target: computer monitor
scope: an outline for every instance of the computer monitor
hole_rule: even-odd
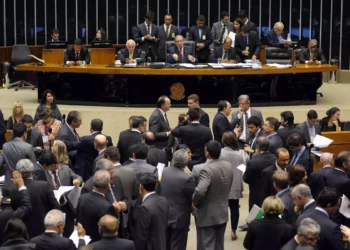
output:
[[[91,47],[94,48],[111,48],[112,46],[112,42],[110,39],[109,41],[97,42],[92,42]]]
[[[47,43],[47,47],[45,48],[50,49],[66,49],[68,46],[68,42],[66,41],[48,41]]]

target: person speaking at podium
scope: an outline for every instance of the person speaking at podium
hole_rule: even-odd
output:
[[[72,65],[80,66],[84,66],[88,64],[90,64],[90,56],[88,50],[82,46],[82,42],[81,39],[76,39],[74,42],[74,46],[66,49],[64,57],[65,65],[67,65],[74,66]]]

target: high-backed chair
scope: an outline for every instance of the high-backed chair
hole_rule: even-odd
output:
[[[170,52],[170,48],[174,46],[175,45],[175,41],[166,41],[165,44],[165,51],[166,55],[165,56],[167,62],[168,58]],[[184,46],[190,46],[192,48],[193,56],[194,56],[196,52],[195,49],[195,42],[193,41],[184,41]]]
[[[271,47],[267,47],[265,51],[265,58],[266,64],[276,63],[281,64],[292,64],[293,49],[291,48],[281,48]]]

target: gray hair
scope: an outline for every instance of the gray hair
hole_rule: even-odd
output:
[[[300,196],[302,198],[313,198],[311,192],[310,187],[304,184],[300,184],[296,186],[295,186],[292,191],[296,196]]]
[[[300,223],[298,227],[298,233],[300,233],[304,235],[306,235],[309,233],[315,234],[319,234],[321,230],[320,225],[314,220],[310,218],[304,218]]]
[[[174,167],[180,168],[181,169],[187,166],[188,162],[188,155],[186,149],[179,149],[173,154],[172,165]]]
[[[307,44],[314,43],[315,43],[317,46],[318,42],[316,39],[312,39],[308,41],[310,42]]]
[[[16,165],[16,170],[20,172],[21,173],[23,178],[25,179],[26,178],[31,177],[34,170],[34,166],[32,162],[30,160],[26,159],[21,159],[23,160],[19,160]]]
[[[241,95],[238,97],[238,101],[245,100],[249,105],[250,103],[250,97],[247,95]]]
[[[184,39],[185,38],[181,35],[176,35],[175,40],[175,42],[178,38],[182,38],[183,41]]]
[[[322,155],[320,157],[320,161],[323,163],[331,163],[333,159],[333,154],[332,154],[328,152],[324,152],[326,153],[322,153]]]
[[[313,246],[309,245],[300,245],[296,247],[296,250],[314,250],[315,248]]]
[[[136,43],[133,39],[129,39],[126,43],[126,47],[128,47],[128,44],[131,43],[133,43],[136,47]]]
[[[114,167],[112,162],[108,159],[101,159],[97,161],[96,166],[96,170],[108,170]]]
[[[280,28],[284,29],[284,24],[281,22],[277,22],[274,24],[274,28]]]
[[[106,170],[99,170],[94,174],[93,181],[93,186],[97,188],[107,188],[110,182],[111,178],[110,173]]]
[[[64,213],[57,209],[54,209],[50,211],[46,214],[44,221],[44,224],[46,229],[58,227],[57,226],[60,224],[64,225],[65,223],[65,218]]]

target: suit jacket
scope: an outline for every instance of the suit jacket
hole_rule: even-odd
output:
[[[294,237],[284,245],[281,249],[282,250],[296,250],[296,249],[299,245],[296,241]]]
[[[307,172],[308,176],[313,172],[313,161],[310,154],[309,155],[309,151],[306,147],[305,149],[296,162],[297,163],[293,163],[294,165],[299,164],[304,166]],[[291,159],[290,162],[291,164],[295,156],[296,157],[297,157],[295,153],[294,152],[290,159]]]
[[[316,206],[316,201],[314,201],[308,205],[297,218],[295,225],[295,228],[297,228],[302,220],[305,218],[310,217],[310,215],[314,213]]]
[[[199,182],[200,172],[206,163],[201,163],[203,164],[194,165],[192,170],[191,174],[194,178],[196,183],[196,187],[197,186]]]
[[[305,64],[307,62],[305,61],[310,61],[310,57],[311,55],[309,49],[304,49],[299,55],[299,61],[301,64]],[[321,64],[326,64],[327,62],[322,50],[323,49],[317,49],[314,54],[314,55],[313,59],[321,62]]]
[[[284,205],[284,211],[282,215],[282,219],[286,221],[289,225],[294,225],[295,221],[296,221],[297,215],[294,210],[294,205],[293,200],[291,196],[291,189],[289,188],[281,192],[279,195],[275,195],[280,198],[282,201]]]
[[[75,250],[77,249],[75,245],[72,240],[61,236],[60,234],[56,233],[43,233],[43,234],[31,239],[30,242],[36,244],[36,249],[39,250]],[[85,245],[85,241],[81,239],[80,238],[78,248]]]
[[[64,55],[64,63],[67,64],[67,61],[85,61],[86,64],[90,64],[90,54],[87,48],[81,48],[78,58],[78,60],[76,60],[76,55],[75,51],[73,47],[70,47],[66,49]]]
[[[210,54],[208,61],[211,63],[218,63],[218,59],[223,57],[223,48],[221,47],[215,47],[214,50],[214,52]],[[236,64],[237,63],[241,62],[241,59],[234,48],[230,48],[229,50],[228,48],[228,60],[236,60]]]
[[[254,22],[253,22],[249,20],[248,20],[247,24],[244,25],[247,25],[249,27],[250,31],[253,31],[258,32],[257,28]]]
[[[249,225],[248,231],[245,237],[243,245],[245,249],[254,250],[268,249],[271,250],[280,250],[282,246],[288,242],[292,236],[292,226],[287,224],[287,223],[278,217],[278,215],[267,215],[260,220],[256,219],[252,221]]]
[[[199,43],[202,43],[206,46],[199,51],[196,50],[197,58],[202,61],[207,61],[210,54],[210,49],[209,47],[211,43],[212,45],[213,40],[211,31],[209,27],[207,26],[203,26],[202,29],[201,37],[200,38],[199,29],[197,25],[193,26],[189,29],[189,41],[194,41],[195,43],[196,48]]]
[[[16,171],[16,165],[19,160],[24,159],[29,159],[33,164],[37,161],[36,160],[32,145],[29,144],[25,142],[21,139],[20,138],[16,138],[11,141],[8,142],[3,145],[3,150],[2,155],[0,158],[0,170],[3,174],[0,175],[6,174],[5,175],[5,180],[4,185],[7,186],[12,184],[11,180],[13,171]]]
[[[80,139],[78,140],[76,136],[69,128],[67,123],[66,123],[62,125],[57,136],[57,140],[59,140],[63,141],[66,145],[68,153],[72,151],[75,151],[74,155],[76,155],[76,149]]]
[[[241,118],[238,117],[239,112],[237,110],[233,112],[232,116],[232,120],[231,122],[233,127],[236,127],[238,124],[243,129],[244,124],[243,118],[243,114]],[[248,113],[247,115],[247,119],[251,117],[254,116],[260,118],[262,125],[264,122],[263,117],[261,111],[251,108],[250,109],[250,115],[248,118]],[[250,133],[249,135],[247,120],[246,123],[246,142],[248,142],[250,138]]]
[[[279,135],[277,133],[271,136],[268,136],[267,139],[269,140],[270,144],[270,151],[272,154],[276,154],[277,149],[283,147],[283,142]]]
[[[222,137],[225,131],[233,131],[234,127],[233,126],[229,121],[225,114],[221,112],[217,112],[217,113],[214,118],[213,123],[212,132],[213,130],[214,140],[220,142],[221,144]]]
[[[273,47],[284,47],[284,45],[280,45],[279,42],[280,42],[277,35],[276,34],[274,30],[275,29],[271,29],[267,34],[267,38],[268,46]],[[281,35],[284,40],[288,39],[287,38],[287,36],[285,32],[282,32]]]
[[[306,139],[306,143],[311,143],[311,141],[310,134],[308,128],[308,124],[306,120],[305,122],[301,123],[296,126],[296,128],[302,130],[304,134],[304,138]],[[318,135],[316,134],[320,135],[321,133],[321,128],[319,123],[317,122],[315,125],[315,134]]]
[[[222,48],[222,44],[223,42],[222,40],[220,44],[219,41],[220,41],[223,28],[222,22],[221,21],[214,23],[212,27],[212,33],[213,43],[211,48],[218,46]],[[227,37],[231,30],[233,33],[233,23],[231,22],[229,22],[227,26]]]
[[[141,198],[135,201],[131,207],[129,218],[129,224],[130,234],[134,241],[135,246],[135,250],[162,250],[166,249],[166,231],[168,226],[168,222],[169,204],[166,198],[154,193],[149,195],[143,202]]]
[[[165,60],[167,56],[167,51],[165,51],[165,43],[168,41],[174,41],[177,34],[178,35],[179,34],[178,27],[172,24],[171,24],[168,37],[167,39],[166,35],[166,31],[164,25],[165,24],[158,26],[158,61],[165,61]]]
[[[262,128],[256,133],[258,134],[251,134],[250,132],[248,139],[249,137],[249,141],[247,141],[247,143],[251,148],[252,149],[255,151],[256,149],[256,139],[261,136],[264,136],[265,135],[263,130]],[[250,153],[251,158],[257,153],[255,152],[251,154]]]
[[[211,140],[212,140],[212,136],[211,132],[209,128],[204,126],[199,123],[192,123],[188,125],[184,126],[183,122],[172,131],[173,136],[180,138],[182,143],[187,145],[190,149],[192,154],[192,159],[189,163],[189,167],[191,170],[193,166],[197,164],[204,163],[206,160],[204,149],[206,144]]]
[[[262,178],[261,178],[263,170],[272,165],[275,163],[275,155],[274,155],[269,152],[264,152],[255,156],[250,160],[247,163],[246,171],[243,176],[243,180],[249,185],[249,206],[251,207],[255,204],[260,207],[262,205],[260,197],[260,192],[263,187],[264,183]]]
[[[6,141],[5,136],[6,132],[6,128],[4,119],[2,111],[0,109],[0,149],[3,149],[3,146]]]
[[[324,167],[318,171],[311,173],[307,180],[310,188],[311,189],[312,197],[318,197],[319,194],[322,190],[324,186],[324,178],[327,178],[332,171],[332,167],[331,166],[327,166],[325,167]]]
[[[110,202],[101,194],[93,191],[89,193],[84,194],[79,197],[78,203],[76,211],[77,215],[77,221],[81,223],[83,227],[86,231],[86,234],[91,237],[91,244],[101,239],[98,229],[98,223],[101,217],[107,214],[117,217],[117,215],[113,207],[111,202]]]
[[[147,35],[148,31],[146,27],[145,22],[143,22],[136,26],[136,27],[132,32],[135,41],[139,46],[139,48],[147,54],[148,54],[149,48],[151,48],[152,53],[157,59],[157,40],[153,41],[145,39],[142,38]],[[154,24],[152,22],[151,27],[151,37],[159,38],[158,37],[158,27]]]
[[[152,145],[148,148],[149,150],[149,154],[146,160],[147,163],[155,167],[157,167],[158,163],[162,163],[166,166],[168,165],[168,161],[166,153],[164,150],[157,148],[153,145]]]
[[[98,161],[105,158],[104,155],[104,151],[106,150],[103,150],[103,151],[99,153],[97,157],[94,159],[93,164],[92,171],[93,169],[93,176],[97,170],[96,168],[97,164]]]
[[[146,160],[136,159],[134,162],[126,166],[133,169],[136,175],[138,181],[142,175],[142,174],[146,173],[150,173],[154,174],[154,176],[158,178],[158,173],[157,168],[147,163]]]
[[[209,116],[204,110],[200,108],[199,110],[200,112],[200,124],[205,126],[209,128],[210,128],[210,124],[209,126],[210,123]]]
[[[206,227],[218,225],[228,222],[228,216],[227,203],[233,180],[233,171],[230,163],[220,160],[211,160],[205,164],[205,165],[200,172],[200,179],[193,196],[193,204],[199,209],[196,215],[197,223],[197,227]]]
[[[38,147],[43,147],[43,141],[42,136],[40,132],[34,129],[31,129],[31,130],[27,132],[27,137],[26,142],[32,145],[33,148]]]
[[[321,185],[320,183],[320,187],[324,187],[326,186],[330,187],[335,188],[340,196],[344,195],[349,198],[350,198],[350,178],[341,170],[337,168],[331,169],[323,173],[323,181]]]
[[[117,236],[113,236],[115,237],[102,237],[101,240],[98,241],[92,244],[91,245],[92,249],[95,250],[114,250],[116,249],[116,245],[120,250],[135,250],[134,246],[134,242],[130,240],[117,238],[119,237]]]
[[[238,200],[244,196],[242,196],[243,188],[242,175],[242,171],[238,170],[237,167],[242,164],[246,165],[249,158],[248,154],[246,153],[242,150],[233,150],[233,149],[229,147],[225,147],[221,149],[220,160],[226,161],[230,163],[231,164],[231,168],[233,172],[233,180],[230,191],[229,195],[229,199],[230,199]]]
[[[160,184],[160,195],[166,198],[169,204],[168,226],[172,228],[179,228],[188,229],[190,224],[191,215],[192,209],[192,196],[196,185],[194,178],[190,175],[186,174],[183,170],[176,167],[172,167],[168,168],[165,168],[163,172],[162,177]]]
[[[135,144],[140,143],[141,143],[142,139],[142,137],[141,132],[128,129],[123,131],[122,131],[119,136],[119,140],[117,146],[118,149],[120,154],[120,162],[123,163],[129,158],[129,147]]]
[[[10,239],[3,243],[0,248],[2,250],[23,250],[21,249],[30,250],[35,250],[37,249],[35,244],[34,243],[30,243],[26,240],[23,238],[13,238],[15,239]]]
[[[243,62],[247,59],[251,59],[254,54],[258,59],[260,56],[260,48],[261,44],[258,33],[254,31],[250,31],[248,35],[248,45],[246,42],[246,37],[243,36],[242,33],[238,33],[235,38],[235,47],[234,47],[237,53],[241,58]],[[242,54],[246,49],[246,47],[249,47],[249,54],[250,55],[246,56]]]
[[[195,57],[195,52],[193,51],[191,46],[184,45],[183,48],[183,61],[181,61],[180,51],[179,51],[178,47],[174,45],[174,46],[169,49],[169,52],[167,62],[171,64],[180,63],[195,63],[197,59]],[[191,62],[188,58],[189,55],[191,55],[194,57],[195,61]],[[178,61],[175,61],[172,55],[177,53],[178,57]]]
[[[155,144],[158,148],[162,148],[167,146],[168,137],[166,133],[167,132],[171,131],[170,126],[165,119],[161,112],[158,108],[156,108],[151,115],[149,121],[149,130],[154,133],[155,139]]]
[[[48,184],[47,182],[37,180],[25,179],[24,183],[28,191],[31,201],[33,209],[29,217],[23,220],[24,224],[26,225],[28,234],[30,238],[32,238],[41,234],[45,231],[44,220],[45,217],[48,212],[53,209],[60,209],[60,206],[57,201],[54,195],[53,190]],[[11,199],[12,203],[12,208],[15,210],[21,206],[21,202],[20,193],[16,187],[12,185],[8,190],[8,195]]]
[[[303,131],[300,130],[293,126],[287,126],[282,128],[281,128],[277,130],[277,134],[279,135],[282,140],[283,145],[285,148],[289,148],[289,146],[287,144],[287,140],[290,135],[295,133],[296,134],[300,135],[300,136],[303,141],[306,147],[306,139]]]
[[[130,56],[129,51],[127,48],[125,48],[118,51],[118,60],[120,60],[122,64],[125,64],[127,59],[129,59]],[[145,62],[145,58],[146,54],[144,51],[135,48],[132,59],[140,58],[142,60],[137,61],[137,63],[141,63]]]

